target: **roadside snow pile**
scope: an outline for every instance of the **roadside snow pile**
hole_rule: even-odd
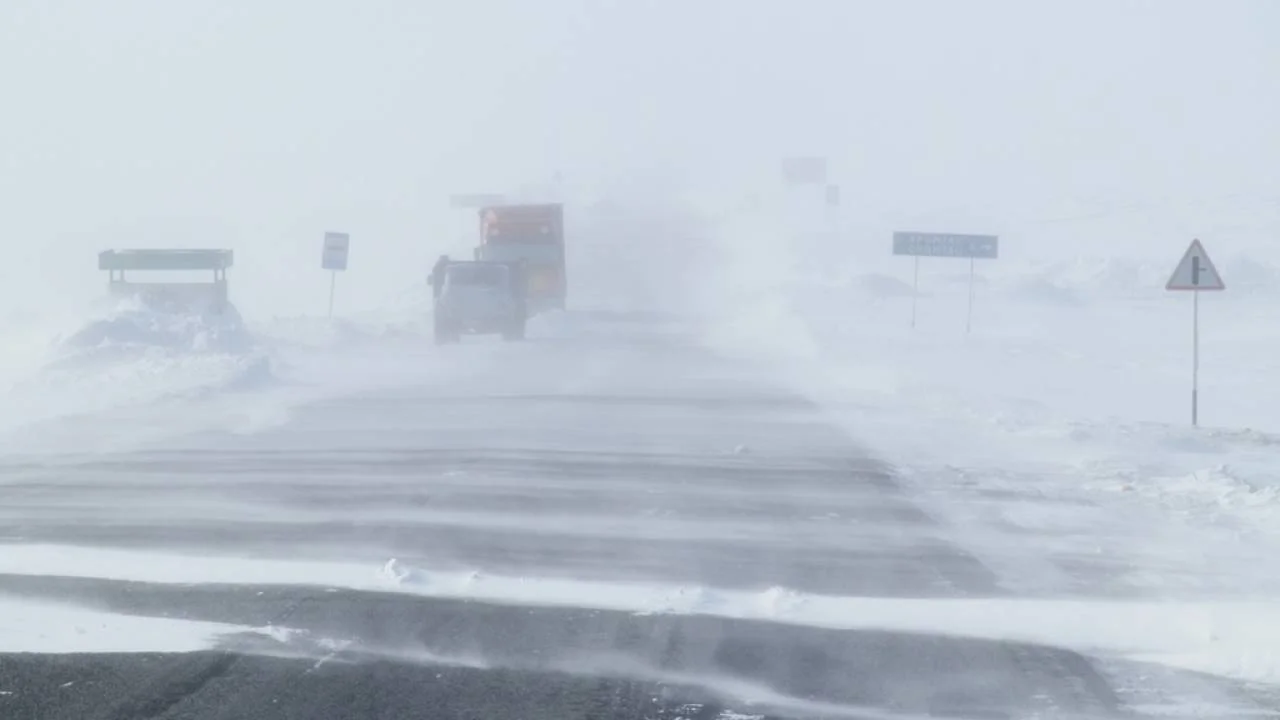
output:
[[[272,381],[270,361],[258,345],[236,308],[229,303],[217,308],[165,305],[132,298],[117,303],[62,341],[56,358],[47,368],[56,383],[91,372],[90,382],[112,379],[118,384],[154,387],[161,397],[224,390],[250,389]]]
[[[1087,479],[1083,484],[1090,489],[1135,496],[1157,504],[1184,521],[1223,528],[1238,535],[1267,534],[1280,541],[1280,439],[1276,435],[1245,429],[1192,428],[1188,426],[1153,423],[1094,423],[1076,422],[1062,436],[1063,443],[1078,448],[1077,462]]]
[[[755,295],[735,323],[722,325],[708,340],[716,350],[768,359],[791,387],[827,409],[832,419],[898,469],[904,486],[968,549],[1019,591],[1031,594],[1200,597],[1280,597],[1280,575],[1257,571],[1272,564],[1280,551],[1280,389],[1275,358],[1280,341],[1267,291],[1275,268],[1260,256],[1215,257],[1229,290],[1200,298],[1199,428],[1190,426],[1191,297],[1163,290],[1184,246],[1178,246],[1165,261],[1087,257],[1060,263],[980,262],[970,331],[968,282],[954,282],[957,260],[922,262],[914,329],[911,293],[867,292],[900,280],[910,288],[912,265],[884,268],[885,280],[864,266],[847,272],[844,283],[795,281]],[[774,328],[805,338],[804,353]]]
[[[110,304],[74,331],[45,340],[42,349],[43,361],[0,388],[0,432],[8,432],[60,418],[92,416],[103,412],[146,405],[162,401],[204,397],[211,394],[258,389],[275,382],[269,357],[260,349],[235,308],[228,306],[220,312],[204,311],[187,312],[177,308],[148,305],[138,299]]]
[[[105,355],[115,357],[158,349],[189,353],[245,353],[254,349],[254,341],[238,311],[229,302],[221,308],[176,306],[150,303],[141,298],[130,298],[112,304],[99,316],[91,320],[81,329],[63,340],[61,344],[69,357],[81,358]]]

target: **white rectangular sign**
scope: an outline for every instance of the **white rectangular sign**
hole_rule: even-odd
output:
[[[327,232],[324,237],[322,256],[322,269],[334,271],[346,271],[348,264],[348,257],[350,237],[345,233]]]

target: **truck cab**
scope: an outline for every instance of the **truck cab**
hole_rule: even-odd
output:
[[[527,314],[523,269],[522,264],[484,261],[453,261],[443,256],[432,272],[434,307],[433,329],[436,343],[459,342],[463,334],[501,334],[504,340],[520,340],[524,339]]]

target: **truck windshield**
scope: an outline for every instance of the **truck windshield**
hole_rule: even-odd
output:
[[[484,286],[492,287],[505,285],[508,281],[508,271],[505,266],[493,264],[475,264],[473,265],[456,265],[448,268],[447,275],[447,283],[451,285]]]

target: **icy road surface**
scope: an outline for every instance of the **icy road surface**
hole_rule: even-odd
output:
[[[1274,706],[1244,686],[1140,662],[1144,651],[1174,652],[1187,638],[1177,619],[1150,605],[1102,609],[1085,601],[1049,606],[1016,596],[1017,578],[1002,578],[958,545],[886,466],[805,400],[774,385],[768,367],[711,353],[685,326],[659,317],[570,315],[541,327],[526,344],[473,341],[443,349],[408,341],[353,357],[345,373],[382,375],[284,410],[248,431],[219,432],[174,419],[169,437],[115,453],[10,455],[0,470],[0,714],[7,718],[387,718],[1044,717],[1254,717]],[[1165,646],[1142,647],[1152,633],[1125,635],[1108,647],[1107,622],[1119,627],[1171,625]]]

